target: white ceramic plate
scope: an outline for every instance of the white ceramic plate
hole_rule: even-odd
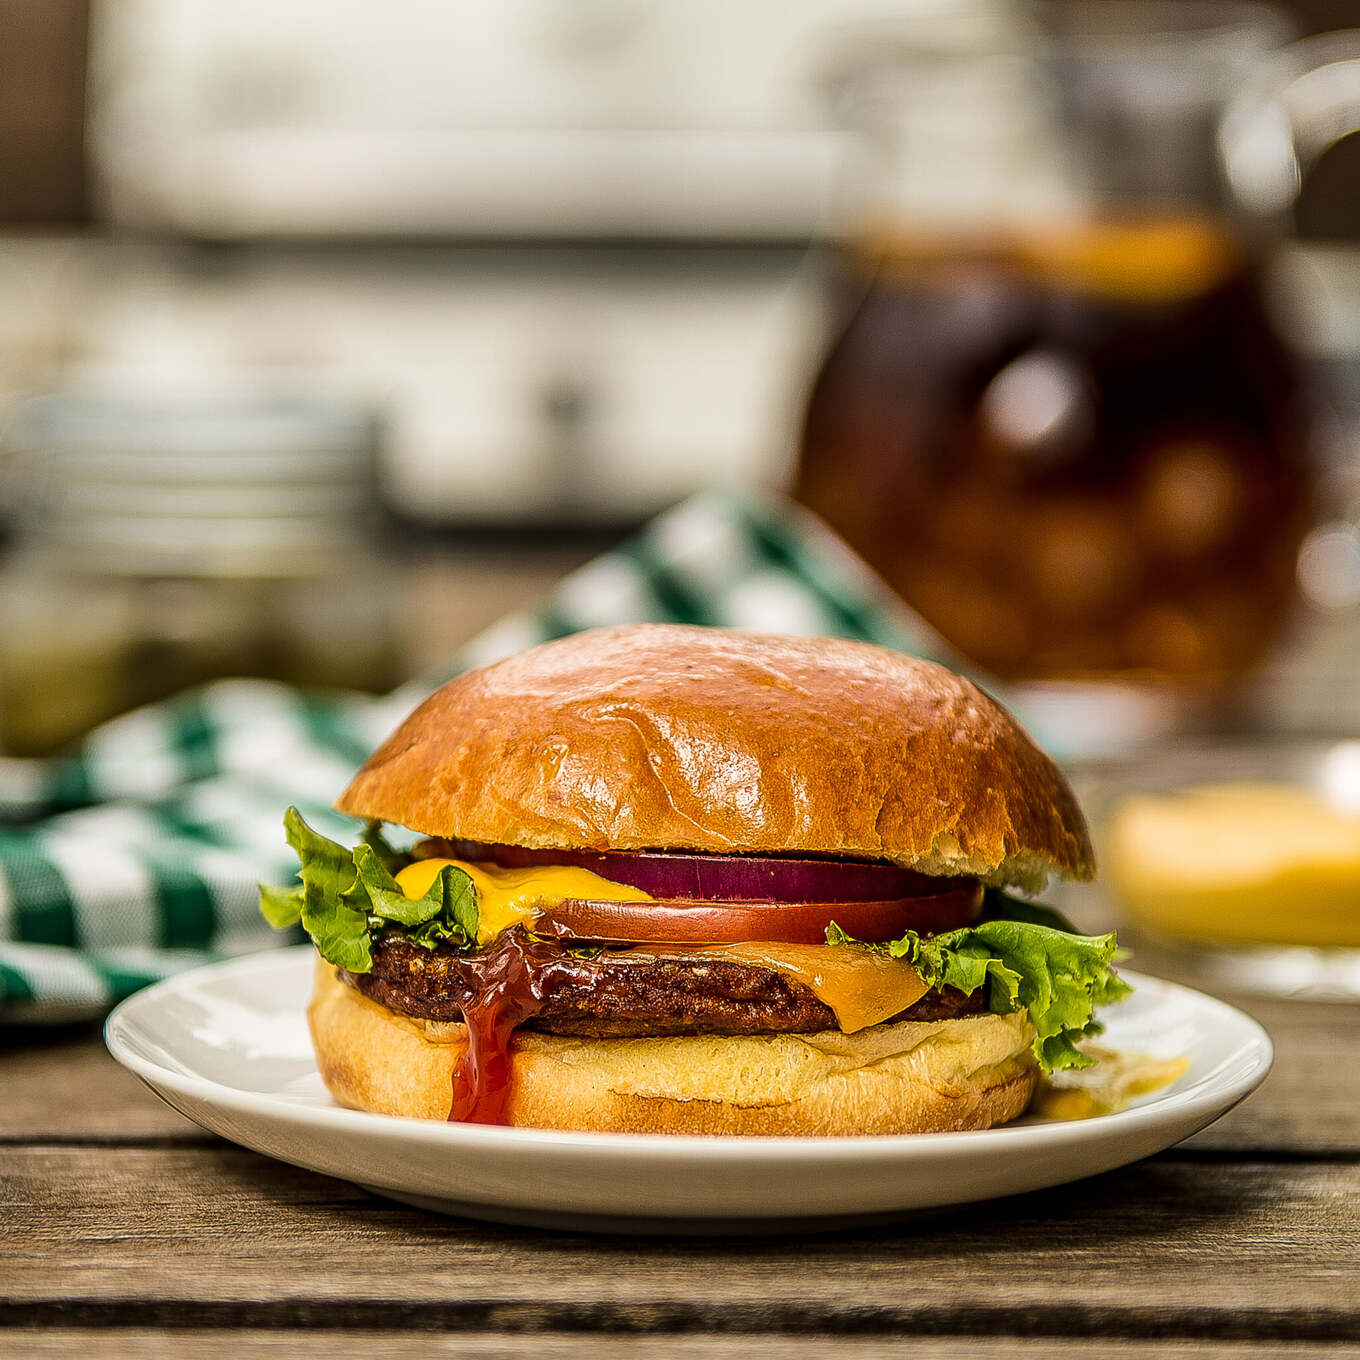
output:
[[[355,1182],[393,1198],[440,1211],[507,1222],[634,1231],[733,1231],[855,1222],[1035,1190],[1107,1171],[1168,1147],[1218,1118],[1262,1082],[1272,1062],[1271,1042],[1257,1023],[1222,1002],[1173,984],[1129,973],[1135,996],[1106,1013],[1108,1047],[1190,1060],[1184,1078],[1118,1113],[1067,1123],[1032,1120],[983,1132],[859,1138],[749,1138],[590,1134],[438,1123],[355,1112],[335,1105],[319,1080],[304,1019],[313,966],[310,946],[242,958],[174,977],[137,994],[112,1013],[105,1032],[110,1052],[176,1109],[210,1131],[286,1162]]]

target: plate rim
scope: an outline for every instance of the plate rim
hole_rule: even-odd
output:
[[[1174,1086],[1149,1103],[1086,1119],[1005,1125],[988,1129],[929,1133],[821,1136],[650,1134],[580,1131],[454,1123],[375,1113],[345,1107],[302,1104],[285,1096],[241,1090],[204,1077],[163,1066],[137,1052],[126,1035],[140,1011],[192,981],[211,981],[271,964],[282,970],[302,963],[315,952],[310,944],[261,951],[193,968],[161,980],[125,999],[108,1015],[102,1031],[110,1056],[160,1095],[160,1088],[240,1114],[314,1123],[332,1132],[371,1131],[434,1147],[454,1145],[467,1152],[502,1147],[652,1160],[662,1152],[725,1162],[745,1160],[768,1162],[772,1155],[792,1161],[813,1154],[827,1160],[897,1159],[917,1149],[920,1156],[946,1154],[955,1148],[978,1150],[980,1140],[1003,1141],[1012,1151],[1035,1145],[1053,1148],[1085,1142],[1096,1136],[1131,1136],[1168,1118],[1170,1100],[1178,1118],[1192,1123],[1203,1116],[1201,1127],[1234,1107],[1260,1086],[1274,1065],[1274,1043],[1261,1023],[1232,1004],[1185,985],[1126,969],[1121,972],[1135,987],[1152,983],[1224,1013],[1246,1029],[1239,1051],[1247,1066],[1233,1078],[1204,1076],[1208,1088],[1175,1093]]]

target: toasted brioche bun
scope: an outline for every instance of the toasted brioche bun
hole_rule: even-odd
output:
[[[664,849],[730,854],[797,854],[882,859],[937,875],[975,875],[990,883],[1038,890],[1051,874],[1089,879],[1095,867],[1087,828],[1066,779],[1008,712],[969,682],[941,667],[877,646],[831,638],[799,638],[670,625],[638,625],[582,633],[543,645],[453,680],[428,698],[369,759],[336,804],[341,812],[401,825],[426,835],[539,848]]]
[[[627,1039],[570,1038],[520,1031],[513,1042],[513,1092],[505,1122],[514,1126],[605,1132],[830,1136],[932,1132],[985,1128],[1017,1118],[1030,1103],[1037,1079],[1030,1023],[1021,1015],[984,1015],[943,1022],[881,1024],[852,1035],[697,1036]],[[321,1074],[329,1091],[342,1104],[379,1113],[442,1120],[450,1112],[452,1068],[466,1048],[466,1030],[460,1023],[423,1022],[397,1014],[342,983],[331,965],[319,961],[308,1019]]]

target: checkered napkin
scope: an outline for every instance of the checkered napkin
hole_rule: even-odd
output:
[[[56,1021],[94,1015],[157,977],[215,958],[284,943],[257,915],[257,882],[291,882],[297,866],[282,837],[281,812],[294,803],[317,828],[340,839],[355,829],[328,806],[367,754],[425,694],[450,677],[542,641],[595,626],[645,621],[686,622],[780,632],[841,634],[948,661],[947,647],[901,604],[826,527],[791,505],[741,493],[704,493],[656,519],[635,538],[565,578],[538,610],[510,616],[469,643],[444,671],[386,696],[308,695],[269,681],[233,680],[216,683],[108,722],[67,755],[48,761],[0,760],[0,1022]]]

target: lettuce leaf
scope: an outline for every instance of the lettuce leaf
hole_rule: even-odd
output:
[[[360,840],[372,850],[388,873],[394,875],[402,868],[412,862],[412,856],[394,849],[385,839],[379,822],[369,821]]]
[[[1016,919],[996,916],[971,927],[928,937],[911,932],[885,945],[863,945],[832,924],[827,931],[827,943],[881,949],[893,957],[907,960],[931,987],[952,986],[969,995],[986,986],[988,1009],[999,1014],[1026,1011],[1036,1031],[1033,1049],[1042,1071],[1090,1066],[1092,1061],[1075,1046],[1078,1040],[1102,1031],[1094,1009],[1126,997],[1133,990],[1111,969],[1118,952],[1115,935],[1087,936],[1076,933],[1056,912],[998,895],[990,904],[992,910],[1015,910]]]
[[[444,866],[423,897],[407,898],[393,877],[410,860],[387,845],[376,825],[370,825],[359,845],[349,849],[325,837],[307,825],[296,808],[289,808],[284,818],[285,836],[299,858],[301,884],[290,888],[260,885],[260,912],[273,928],[284,929],[300,922],[324,958],[350,972],[372,971],[371,936],[377,931],[396,928],[415,943],[429,949],[447,943],[463,950],[475,944],[478,924],[476,893],[470,876],[453,866]]]

